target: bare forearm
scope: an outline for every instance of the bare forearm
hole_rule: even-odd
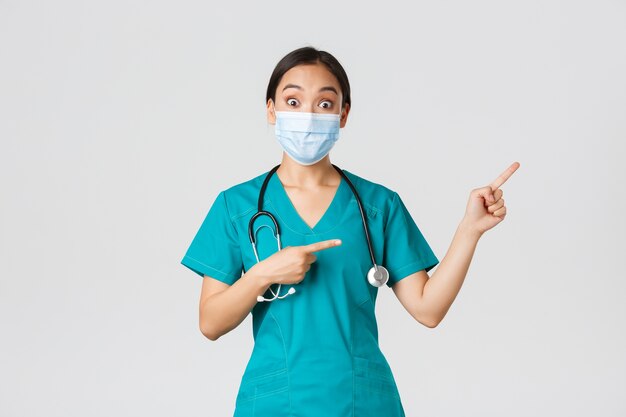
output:
[[[480,233],[472,229],[462,220],[456,230],[455,234],[448,250],[435,271],[425,284],[423,297],[424,303],[430,312],[431,320],[437,324],[443,319],[460,290],[465,278],[478,241],[481,235]]]
[[[257,302],[257,296],[262,294],[266,291],[270,284],[267,280],[256,275],[253,267],[249,270],[234,283],[224,291],[214,294],[200,303],[200,325],[203,334],[212,340],[216,340],[220,337],[236,327],[246,318]]]

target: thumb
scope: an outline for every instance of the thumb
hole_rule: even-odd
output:
[[[492,188],[490,186],[486,186],[476,190],[476,192],[475,196],[478,197],[483,197],[487,203],[491,204],[495,202],[495,198],[494,197]]]

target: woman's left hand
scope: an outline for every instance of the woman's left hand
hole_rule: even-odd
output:
[[[471,191],[463,223],[471,229],[477,232],[481,235],[501,222],[504,218],[506,214],[506,208],[504,204],[503,191],[499,188],[520,166],[519,162],[515,162],[508,168],[489,185]]]

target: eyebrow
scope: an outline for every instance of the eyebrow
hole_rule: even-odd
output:
[[[331,91],[338,95],[338,93],[336,89],[332,86],[324,86],[319,89],[319,92],[326,91]],[[302,87],[298,85],[289,83],[291,84],[287,84],[283,89],[283,91],[288,88],[294,88],[302,90]]]

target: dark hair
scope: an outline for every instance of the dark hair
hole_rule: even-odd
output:
[[[284,74],[290,69],[301,64],[312,64],[321,63],[325,65],[338,81],[342,91],[342,110],[346,103],[351,105],[350,90],[350,86],[347,75],[344,69],[336,58],[328,52],[319,50],[310,46],[307,46],[294,50],[286,55],[278,62],[271,75],[268,86],[265,103],[271,98],[275,103],[276,90]]]

